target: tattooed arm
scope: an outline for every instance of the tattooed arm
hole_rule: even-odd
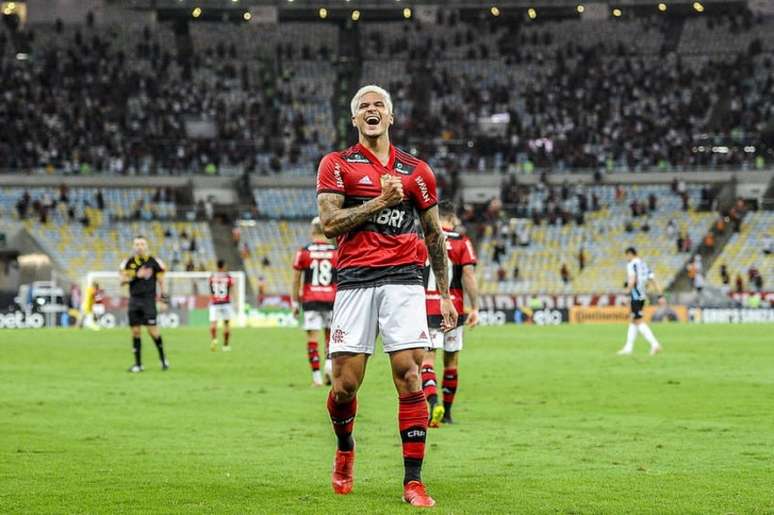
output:
[[[441,297],[441,311],[443,318],[443,329],[447,331],[456,328],[458,315],[451,301],[449,290],[449,270],[446,238],[440,226],[438,210],[437,205],[421,212],[420,217],[431,266],[436,278],[437,289]]]
[[[326,237],[331,238],[336,237],[353,229],[364,223],[369,217],[385,208],[396,205],[403,200],[403,189],[400,179],[393,177],[382,177],[382,194],[358,206],[350,208],[343,208],[344,196],[337,193],[318,193],[318,207],[322,229]]]

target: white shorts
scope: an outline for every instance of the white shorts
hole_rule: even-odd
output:
[[[431,343],[431,349],[442,349],[446,352],[457,352],[463,349],[463,326],[460,326],[451,331],[445,333],[439,329],[430,329]]]
[[[226,321],[230,321],[232,317],[233,312],[232,307],[230,303],[226,303],[224,304],[211,304],[209,307],[209,318],[210,322],[216,322],[220,320]]]
[[[332,315],[331,311],[307,311],[305,310],[303,314],[304,316],[304,324],[303,329],[309,331],[317,331],[330,328]]]
[[[381,333],[384,353],[415,348],[428,348],[430,344],[425,305],[425,291],[422,285],[384,285],[375,287],[339,290],[336,294],[331,328],[330,353],[340,352],[374,354],[376,336]]]
[[[92,313],[95,317],[99,317],[105,314],[106,310],[104,304],[100,303],[92,305]]]

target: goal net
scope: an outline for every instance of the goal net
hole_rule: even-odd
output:
[[[204,326],[209,324],[209,278],[212,272],[165,272],[164,277],[165,292],[169,297],[169,305],[158,305],[158,325],[164,327],[195,326]],[[105,328],[128,325],[128,286],[121,286],[119,273],[114,271],[90,271],[83,278],[81,294],[85,296],[89,286],[96,282],[104,293],[104,302],[94,310],[95,323]],[[231,291],[231,298],[233,309],[232,325],[239,327],[245,326],[246,318],[246,280],[244,271],[229,272],[234,279],[234,285]]]

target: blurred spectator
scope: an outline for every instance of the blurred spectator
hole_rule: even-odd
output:
[[[722,284],[726,287],[730,287],[730,276],[728,272],[727,266],[726,264],[722,264],[720,268],[720,275]]]
[[[494,245],[493,256],[493,262],[501,265],[502,258],[506,252],[505,246],[501,240],[497,240]]]
[[[763,254],[767,256],[771,255],[774,251],[774,240],[770,234],[766,234],[763,238],[762,249]]]
[[[744,291],[744,283],[741,274],[737,274],[735,280],[735,291],[738,293],[743,293]]]
[[[705,236],[704,235],[703,243],[706,248],[711,251],[714,250],[715,244],[715,239],[714,234],[710,231],[711,232],[707,232]]]
[[[560,270],[560,275],[562,282],[566,285],[568,285],[571,279],[569,270],[566,264],[562,263]]]

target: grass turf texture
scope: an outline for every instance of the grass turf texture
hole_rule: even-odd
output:
[[[144,336],[145,374],[125,373],[131,361],[129,331],[28,330],[0,332],[2,393],[0,409],[0,512],[402,513],[414,510],[400,503],[402,464],[396,417],[397,405],[385,356],[379,352],[371,362],[360,397],[355,433],[358,444],[355,492],[347,497],[333,496],[328,481],[335,442],[325,408],[326,389],[311,389],[301,330],[236,330],[234,353],[210,353],[207,329],[163,331],[173,370],[161,373],[153,344]],[[774,383],[772,326],[653,326],[666,351],[655,358],[646,357],[647,344],[639,340],[635,357],[614,356],[625,336],[625,326],[589,326],[480,328],[467,334],[455,411],[457,425],[430,431],[424,477],[441,513],[635,513],[774,513]]]

